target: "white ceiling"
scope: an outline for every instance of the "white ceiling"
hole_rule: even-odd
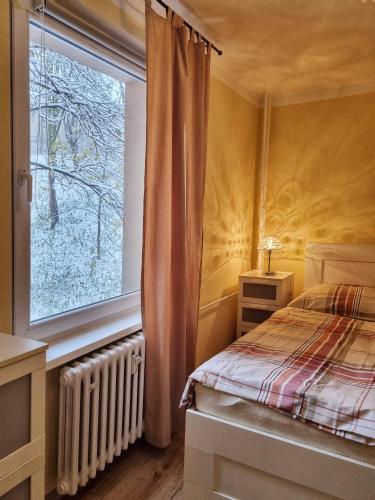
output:
[[[237,88],[241,93],[256,99],[267,93],[278,98],[282,102],[314,99],[320,96],[347,95],[375,91],[375,0],[163,0],[198,30],[224,51],[222,56],[213,55],[212,60],[213,73]],[[116,5],[131,7],[139,22],[143,14],[144,0],[112,0]],[[153,7],[162,14],[164,9],[159,9],[157,3],[153,0]]]
[[[223,50],[223,57],[213,57],[213,64],[217,71],[225,75],[251,94],[260,95],[267,93],[279,96],[315,94],[320,92],[357,93],[375,89],[375,0],[169,0],[170,5],[187,18]]]

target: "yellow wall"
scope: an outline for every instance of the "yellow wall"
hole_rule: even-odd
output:
[[[296,293],[302,289],[304,268],[304,244],[309,242],[375,243],[375,94],[368,94],[272,108],[271,121],[267,193],[266,233],[279,235],[284,245],[279,258],[275,260],[275,267],[281,270],[291,270],[296,272]]]
[[[12,248],[11,225],[12,218],[11,213],[11,133],[10,110],[11,106],[10,85],[10,3],[6,0],[1,0],[0,5],[0,125],[0,284],[0,332],[7,333],[11,333],[12,329]]]
[[[253,217],[254,185],[259,111],[253,105],[215,78],[211,78],[206,181],[204,215],[204,242],[202,270],[201,303],[202,307],[237,290],[238,274],[250,269],[251,265],[252,221]],[[236,323],[236,297],[222,301],[218,306],[202,311],[200,317],[197,352],[197,364],[224,348],[234,338]]]

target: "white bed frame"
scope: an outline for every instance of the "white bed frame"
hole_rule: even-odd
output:
[[[193,409],[188,409],[186,420],[184,486],[184,500],[222,499],[281,500],[304,500],[337,498],[355,500],[375,500],[375,466],[253,428],[202,413]],[[309,243],[306,248],[305,287],[320,283],[342,283],[365,284],[375,287],[375,245],[317,244]]]

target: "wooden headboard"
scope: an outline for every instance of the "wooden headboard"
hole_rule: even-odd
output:
[[[305,253],[306,258],[304,284],[306,288],[322,283],[342,283],[375,286],[375,244],[361,244],[357,245],[351,244],[307,243]]]

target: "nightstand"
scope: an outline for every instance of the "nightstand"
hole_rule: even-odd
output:
[[[237,338],[251,330],[267,319],[277,310],[287,305],[292,298],[294,273],[290,272],[277,272],[273,275],[266,275],[260,270],[252,270],[239,276],[239,292],[238,305],[237,328]]]

